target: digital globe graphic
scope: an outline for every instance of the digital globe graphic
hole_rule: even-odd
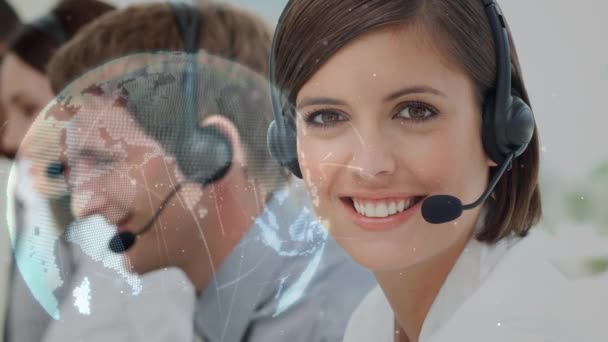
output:
[[[171,52],[159,52],[133,55],[109,62],[75,80],[39,114],[22,144],[10,174],[6,192],[8,206],[6,214],[14,260],[13,274],[19,273],[32,296],[54,320],[61,319],[63,307],[70,306],[83,315],[95,315],[95,287],[102,277],[111,279],[111,284],[122,296],[138,296],[146,290],[141,278],[134,270],[140,267],[156,267],[141,261],[147,257],[135,247],[125,253],[114,253],[109,247],[110,241],[119,233],[121,220],[135,208],[142,208],[142,217],[151,217],[150,229],[161,231],[157,250],[152,250],[150,261],[163,254],[171,240],[168,233],[179,234],[183,227],[170,227],[162,215],[157,215],[158,204],[167,192],[160,191],[171,184],[146,182],[141,175],[146,165],[163,159],[163,155],[173,156],[176,163],[185,176],[184,182],[200,181],[212,173],[217,156],[210,154],[198,160],[184,157],[192,129],[199,118],[194,114],[202,111],[212,113],[236,110],[243,104],[230,93],[246,87],[258,86],[263,78],[236,64],[202,52],[197,55]],[[309,256],[303,271],[276,275],[291,285],[279,291],[280,303],[275,316],[286,310],[306,294],[307,287],[320,263],[329,236],[319,223],[310,224],[311,208],[303,207],[298,219],[284,230],[272,211],[265,211],[255,220],[260,232],[248,235],[251,240],[240,243],[259,243],[280,256],[288,258],[299,255]],[[207,211],[195,207],[201,195],[194,193],[183,206],[191,209],[191,214],[201,218]],[[280,191],[274,195],[278,205],[282,205],[288,195]],[[267,93],[252,93],[253,101],[267,101]],[[234,279],[247,276],[246,269]],[[166,167],[163,160],[158,169]],[[252,119],[251,125],[259,124]]]

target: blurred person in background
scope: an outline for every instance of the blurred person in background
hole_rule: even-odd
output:
[[[38,141],[29,152],[56,155],[52,163],[45,165],[35,165],[25,152],[14,165],[17,186],[6,190],[15,192],[14,198],[9,198],[16,210],[6,214],[9,225],[12,219],[15,224],[9,229],[14,259],[11,265],[11,279],[8,288],[9,297],[7,311],[5,335],[5,341],[39,341],[49,321],[52,309],[40,305],[46,300],[40,298],[34,289],[48,281],[56,285],[57,289],[44,297],[55,296],[59,301],[63,296],[61,283],[67,283],[73,266],[71,262],[65,245],[59,239],[57,244],[47,245],[38,243],[30,238],[37,227],[52,227],[50,234],[58,236],[70,219],[66,198],[67,194],[64,182],[56,176],[61,169],[58,156],[58,140],[44,135],[47,141]],[[54,97],[46,74],[46,65],[58,47],[62,45],[84,25],[114,7],[102,2],[93,0],[81,1],[62,1],[46,15],[22,26],[12,34],[7,43],[0,73],[0,98],[5,117],[1,139],[2,153],[12,160],[31,124],[39,112]],[[51,265],[55,259],[58,272],[50,276],[44,270],[53,269]],[[39,276],[35,276],[28,268],[38,262]]]
[[[4,320],[6,309],[7,292],[6,290],[9,282],[10,268],[12,257],[7,224],[5,216],[6,208],[6,196],[4,190],[0,195],[0,293],[0,336],[4,335]],[[20,20],[15,11],[6,1],[2,0],[0,3],[0,67],[8,44],[8,38],[13,31],[20,25]],[[6,159],[0,157],[0,184],[6,184],[10,166],[10,162]],[[0,152],[2,148],[1,142],[5,124],[5,115],[4,110],[0,104]]]
[[[59,96],[75,113],[68,129],[68,177],[73,198],[72,209],[78,219],[100,214],[122,232],[138,233],[145,225],[152,229],[139,235],[126,255],[135,272],[142,273],[165,267],[178,267],[184,270],[198,292],[195,326],[198,337],[207,341],[341,341],[346,320],[365,292],[374,284],[371,275],[347,259],[311,216],[310,205],[299,183],[291,183],[267,152],[266,131],[271,118],[267,78],[271,32],[260,19],[237,8],[207,2],[198,10],[185,6],[178,10],[164,3],[135,6],[106,15],[84,30],[58,52],[49,65],[52,88],[57,91],[66,88]],[[215,182],[206,185],[184,180],[183,170],[175,164],[181,148],[148,125],[142,116],[150,115],[162,121],[181,118],[186,102],[193,98],[201,99],[198,114],[202,125],[211,125],[224,132],[234,152],[227,173]],[[198,16],[200,26],[195,49],[187,48],[185,42],[192,38],[180,24],[180,11],[187,16]],[[180,51],[185,49],[190,52],[200,49],[197,69],[188,69],[187,56],[172,54],[132,55],[142,51]],[[182,82],[189,72],[203,84],[204,94],[190,95]],[[148,59],[165,61],[134,71],[128,68]],[[159,219],[154,225],[146,225],[151,216]],[[70,100],[79,96],[85,99],[80,102]],[[157,78],[156,70],[161,70],[162,78]],[[170,129],[171,125],[160,124],[161,128]],[[91,69],[110,61],[96,70]]]
[[[151,273],[145,277],[132,276],[117,265],[116,259],[99,253],[89,246],[67,238],[64,231],[79,229],[70,212],[70,199],[63,176],[64,167],[60,145],[61,133],[66,122],[62,113],[56,113],[41,120],[39,113],[53,98],[47,75],[47,63],[59,47],[69,41],[77,31],[114,8],[104,2],[92,0],[68,0],[60,3],[48,14],[26,26],[14,35],[9,46],[10,58],[2,71],[2,82],[8,88],[1,96],[11,110],[7,126],[12,132],[4,137],[6,156],[16,157],[15,186],[9,188],[14,190],[16,201],[12,233],[14,248],[13,283],[10,288],[11,301],[8,311],[6,341],[67,341],[56,334],[57,326],[76,311],[80,316],[98,319],[99,325],[76,325],[69,327],[82,333],[80,337],[88,341],[105,340],[105,333],[114,329],[122,332],[125,341],[143,341],[192,340],[192,303],[193,291],[181,271],[171,270]],[[88,292],[88,282],[94,282],[98,291]],[[162,310],[168,316],[152,321],[159,315],[150,315]],[[107,230],[109,226],[97,226],[96,234]],[[115,317],[123,318],[118,325]],[[90,304],[90,296],[96,300]]]

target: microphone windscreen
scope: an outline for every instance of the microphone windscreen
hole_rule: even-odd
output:
[[[446,195],[434,195],[436,196],[431,196],[424,200],[422,204],[421,210],[423,218],[428,222],[434,224],[440,224],[452,221],[461,216],[463,210],[462,203],[457,197]]]
[[[110,240],[109,247],[112,252],[117,253],[123,253],[133,246],[135,242],[136,235],[130,232],[122,232],[117,234]]]

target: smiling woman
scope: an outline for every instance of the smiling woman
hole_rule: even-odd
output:
[[[523,340],[524,336],[571,338],[583,334],[574,327],[560,324],[570,318],[567,307],[555,306],[555,298],[572,298],[572,293],[563,292],[569,285],[533,246],[542,234],[535,232],[524,238],[541,217],[541,203],[538,186],[539,147],[537,134],[513,41],[498,5],[492,0],[329,1],[323,0],[290,1],[279,21],[273,45],[271,75],[278,91],[275,95],[275,120],[270,133],[276,137],[270,147],[282,163],[304,179],[318,215],[335,239],[358,263],[373,271],[382,289],[371,294],[351,320],[346,341],[391,340],[394,316],[398,340],[423,341],[465,340],[470,341]],[[483,206],[468,205],[462,216],[443,224],[432,224],[421,208],[424,200],[444,193],[468,203],[476,203],[487,187],[491,192]],[[276,145],[297,145],[297,160],[290,160],[289,151]],[[492,191],[491,179],[503,170],[507,170]],[[556,292],[524,291],[533,287],[545,288],[550,285]],[[557,317],[547,318],[543,310],[550,306]],[[515,315],[518,322],[500,323]],[[505,276],[511,288],[503,287]]]

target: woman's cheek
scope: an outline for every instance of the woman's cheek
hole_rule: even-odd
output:
[[[401,167],[399,172],[411,172],[408,177],[412,177],[424,187],[424,191],[432,193],[441,193],[449,190],[446,181],[451,178],[457,178],[457,174],[453,174],[454,170],[457,165],[458,154],[453,149],[453,144],[443,136],[439,135],[430,135],[426,137],[419,137],[414,141],[407,141],[412,146],[417,146],[415,148],[403,153]]]
[[[298,158],[301,172],[302,172],[303,179],[307,187],[308,193],[315,210],[319,210],[318,209],[320,205],[319,190],[320,184],[319,171],[317,168],[319,167],[318,162],[316,165],[308,153],[307,144],[303,144],[298,146]]]

